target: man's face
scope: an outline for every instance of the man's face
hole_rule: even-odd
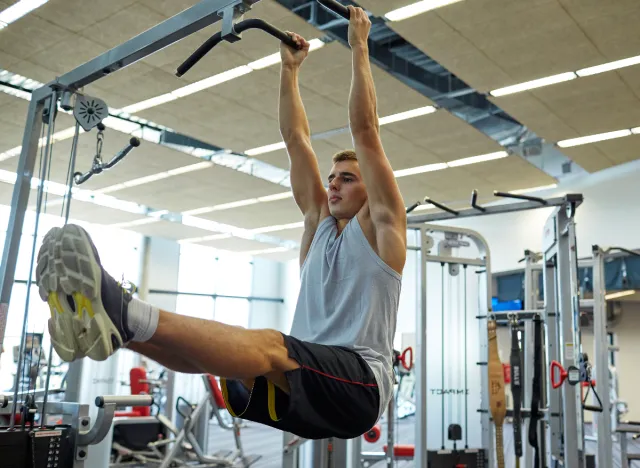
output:
[[[367,194],[365,186],[360,173],[359,166],[357,161],[342,161],[335,163],[329,175],[328,202],[331,215],[337,219],[350,219],[354,217],[363,206],[367,199]]]

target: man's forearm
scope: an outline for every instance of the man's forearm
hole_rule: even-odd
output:
[[[282,65],[281,71],[279,109],[279,120],[281,135],[286,143],[294,138],[302,136],[310,138],[310,129],[299,89],[298,81],[299,75],[299,67]]]
[[[368,46],[365,44],[352,47],[352,79],[349,102],[349,118],[351,131],[354,136],[360,132],[379,128],[377,112],[377,102],[375,89],[368,52]]]

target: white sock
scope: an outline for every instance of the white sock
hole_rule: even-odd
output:
[[[133,341],[144,342],[149,340],[154,334],[157,328],[159,319],[159,309],[134,297],[128,305],[128,325],[131,332],[133,332]]]

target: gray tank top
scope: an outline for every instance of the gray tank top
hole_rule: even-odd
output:
[[[336,219],[330,216],[320,222],[301,270],[301,286],[290,335],[299,339],[315,343],[348,347],[359,353],[369,365],[376,378],[380,393],[379,417],[383,414],[392,396],[393,390],[393,372],[392,365],[393,345],[401,287],[402,276],[390,267],[377,255],[368,242],[356,217],[352,219],[338,237]]]

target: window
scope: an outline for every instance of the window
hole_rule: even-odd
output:
[[[224,253],[208,247],[190,244],[181,244],[178,290],[182,292],[192,292],[224,296],[237,296],[239,298],[195,296],[184,294],[179,294],[177,300],[177,312],[184,315],[208,319],[214,319],[224,323],[247,328],[249,323],[250,302],[242,297],[251,296],[252,284],[253,265],[249,257],[230,253]]]
[[[0,392],[12,389],[17,366],[14,360],[14,347],[18,351],[20,344],[27,298],[27,285],[23,282],[28,279],[32,259],[33,239],[36,217],[34,212],[26,212],[18,256],[15,277],[18,282],[13,286],[3,346],[5,350],[0,357]],[[108,227],[76,222],[89,232],[100,254],[101,261],[106,270],[119,281],[122,277],[134,283],[138,282],[140,271],[140,248],[142,238],[139,234],[111,229]],[[48,321],[50,314],[47,304],[41,300],[35,281],[35,263],[32,269],[32,278],[34,282],[31,287],[28,309],[27,333],[43,334],[41,368],[45,365],[49,357],[50,339],[48,331]],[[49,214],[41,214],[38,225],[38,236],[36,240],[36,254],[46,233],[53,227],[62,226],[64,220],[59,215],[59,209],[51,209]],[[0,205],[0,230],[0,253],[3,249],[10,212],[10,207]],[[52,351],[52,366],[60,365],[58,371],[66,371],[66,364],[61,361],[57,354]],[[52,377],[49,388],[56,388],[56,373]],[[44,378],[37,380],[37,388],[44,387]]]

